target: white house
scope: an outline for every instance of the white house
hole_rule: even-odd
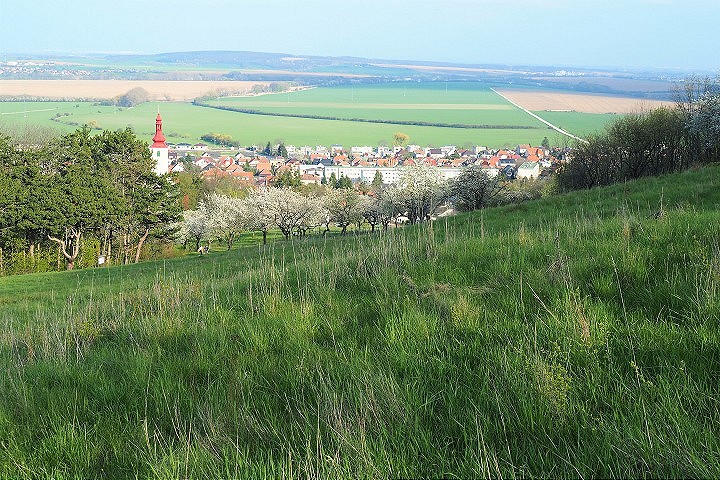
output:
[[[517,173],[517,179],[528,178],[538,178],[540,173],[539,164],[536,162],[525,162],[518,168]]]

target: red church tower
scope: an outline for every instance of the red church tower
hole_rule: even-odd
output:
[[[156,131],[153,139],[153,143],[150,148],[152,153],[152,155],[156,162],[155,173],[158,175],[168,174],[169,166],[168,148],[165,137],[162,131],[162,119],[159,111],[156,120]]]

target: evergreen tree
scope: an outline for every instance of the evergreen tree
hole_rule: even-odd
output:
[[[353,184],[351,180],[347,177],[343,175],[340,178],[336,183],[336,184],[335,188],[342,189],[353,189]]]
[[[375,175],[373,179],[371,184],[371,188],[373,192],[378,193],[382,190],[383,184],[383,177],[381,171],[377,170]]]

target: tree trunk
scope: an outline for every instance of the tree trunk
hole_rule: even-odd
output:
[[[113,238],[111,233],[108,237],[108,240],[106,254],[106,264],[109,266],[111,262],[111,256],[112,244]]]
[[[82,233],[80,229],[71,228],[66,230],[65,236],[62,240],[58,238],[48,235],[48,239],[58,243],[62,253],[66,260],[66,269],[71,271],[74,267],[75,261],[79,253],[81,234]],[[70,247],[70,252],[68,252],[68,247]]]
[[[128,265],[130,261],[129,254],[129,236],[127,230],[125,230],[123,234],[123,264]]]
[[[266,245],[267,243],[267,230],[263,230],[262,232],[263,236],[263,245]]]
[[[148,229],[147,227],[145,232],[140,239],[136,250],[135,256],[134,263],[138,263],[140,258],[141,250],[149,234],[149,227]]]

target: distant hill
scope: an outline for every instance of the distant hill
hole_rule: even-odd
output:
[[[8,60],[4,62],[0,79],[51,79],[55,78],[149,80],[291,80],[304,83],[327,84],[405,80],[490,81],[520,85],[665,99],[671,96],[674,83],[686,77],[691,72],[599,69],[595,68],[570,68],[559,66],[537,66],[487,65],[360,58],[356,57],[334,57],[241,51],[194,51],[136,55],[98,54],[79,56],[7,56]]]

